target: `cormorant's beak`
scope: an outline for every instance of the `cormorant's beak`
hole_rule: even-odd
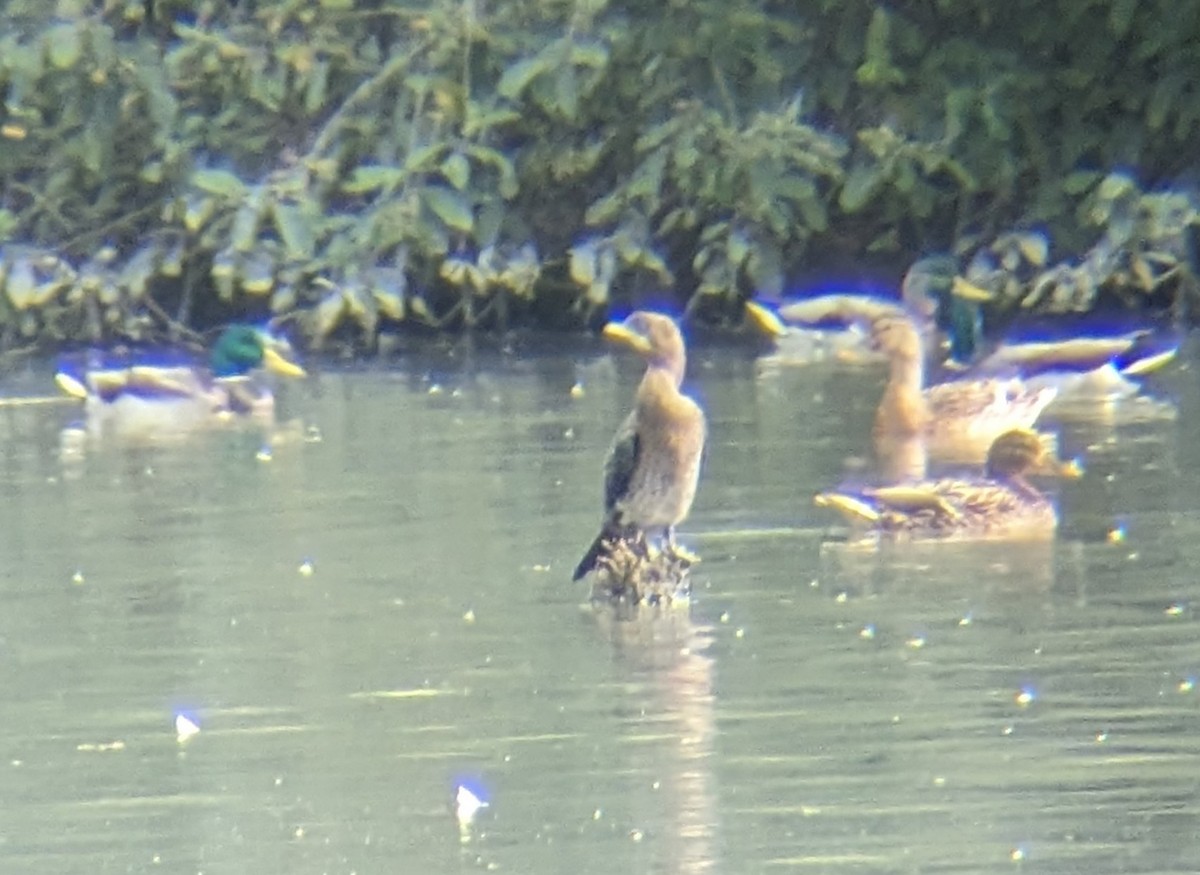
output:
[[[263,364],[266,369],[276,374],[291,377],[304,377],[308,374],[301,366],[285,357],[273,347],[266,347],[263,351]]]
[[[985,303],[994,300],[995,295],[987,290],[970,282],[959,276],[955,276],[952,283],[951,292],[954,296],[964,300],[976,303]]]
[[[744,307],[748,323],[763,335],[773,338],[779,338],[785,336],[788,330],[785,324],[774,311],[753,301],[746,301]]]
[[[622,323],[609,322],[603,328],[601,334],[607,340],[621,344],[630,348],[642,355],[649,355],[652,351],[651,343],[646,337]]]

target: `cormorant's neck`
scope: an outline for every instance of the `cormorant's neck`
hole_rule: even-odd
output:
[[[668,376],[676,389],[680,388],[684,378],[686,367],[686,357],[682,350],[675,353],[656,357],[649,364],[649,368],[660,370]]]

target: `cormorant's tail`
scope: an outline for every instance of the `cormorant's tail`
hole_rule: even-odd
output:
[[[600,532],[577,565],[573,573],[572,580],[577,582],[595,568],[599,560],[606,552],[609,544],[627,534],[627,528],[622,526],[610,518],[604,524]]]

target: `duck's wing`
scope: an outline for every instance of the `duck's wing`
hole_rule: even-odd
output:
[[[1126,353],[1134,346],[1135,337],[1076,337],[1047,341],[1028,341],[1004,343],[997,347],[981,364],[981,370],[997,373],[1016,372],[1026,374],[1055,369],[1081,371],[1090,370]]]
[[[611,514],[616,504],[627,495],[640,456],[641,442],[638,432],[638,423],[635,411],[630,413],[618,430],[605,462],[604,473],[604,505],[606,514]]]
[[[909,514],[921,511],[931,511],[953,520],[960,520],[963,514],[946,495],[946,491],[940,482],[924,482],[875,488],[866,490],[865,494],[886,507]]]

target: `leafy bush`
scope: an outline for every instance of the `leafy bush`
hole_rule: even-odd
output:
[[[872,258],[897,269],[920,252],[999,238],[1008,228],[1039,226],[1069,254],[1091,245],[1095,230],[1077,218],[1114,167],[1137,167],[1144,186],[1169,182],[1192,168],[1187,146],[1200,128],[1200,93],[1192,76],[1200,61],[1200,6],[1164,2],[919,0],[877,3],[599,0],[257,0],[10,0],[0,14],[0,282],[0,340],[141,336],[172,324],[203,325],[247,316],[295,320],[315,345],[336,337],[368,347],[384,323],[474,326],[583,324],[610,304],[662,286],[709,317],[738,313],[740,299],[755,291],[778,292],[798,269],[835,255]]]

